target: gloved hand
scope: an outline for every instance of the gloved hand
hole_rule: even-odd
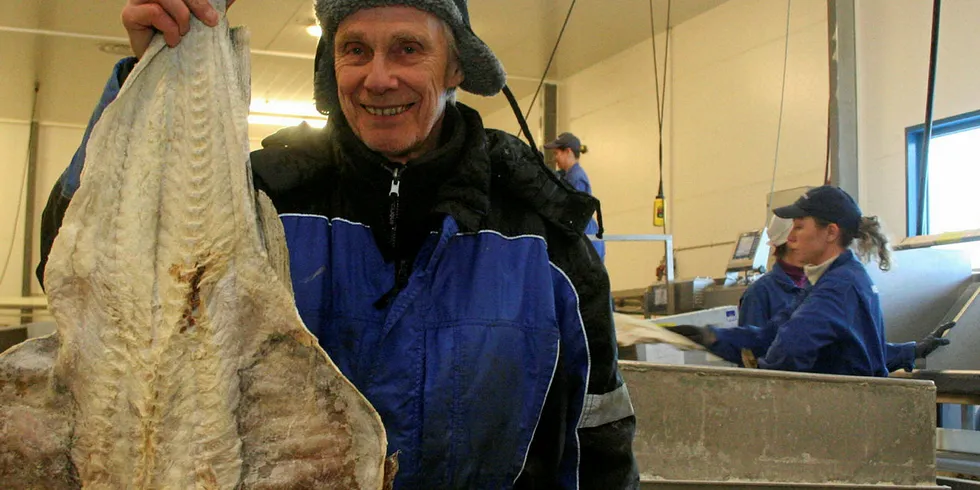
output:
[[[924,358],[940,347],[950,344],[950,339],[943,337],[946,331],[955,326],[955,322],[950,322],[940,326],[934,331],[919,341],[916,342],[915,351],[916,358]]]
[[[703,346],[708,347],[716,342],[716,337],[711,329],[707,326],[681,325],[677,325],[675,326],[665,326],[666,329],[672,332],[686,337],[692,341]]]

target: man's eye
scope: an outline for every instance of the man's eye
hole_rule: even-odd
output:
[[[400,46],[401,53],[405,55],[414,55],[422,52],[421,47],[416,43],[405,43]]]
[[[366,53],[364,46],[359,43],[355,43],[351,42],[343,45],[342,53],[346,55],[361,56]]]

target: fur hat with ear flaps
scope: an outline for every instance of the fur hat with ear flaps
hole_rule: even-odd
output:
[[[447,23],[451,28],[455,36],[464,79],[460,86],[462,90],[482,96],[492,96],[499,92],[506,83],[506,75],[502,65],[487,45],[480,40],[471,29],[466,0],[315,0],[315,12],[323,33],[316,52],[314,83],[314,93],[317,109],[324,114],[339,108],[338,92],[334,66],[334,39],[338,26],[343,19],[359,10],[389,6],[407,6],[431,13]]]

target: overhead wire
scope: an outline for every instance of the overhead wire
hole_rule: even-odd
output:
[[[543,73],[540,79],[534,94],[524,116],[525,120],[530,117],[531,112],[537,99],[549,72],[554,59],[576,3],[576,0],[572,0],[562,26]],[[521,134],[519,130],[517,134]]]
[[[770,190],[767,201],[767,210],[763,227],[768,226],[769,215],[772,211],[772,201],[777,173],[779,157],[782,123],[785,97],[789,42],[791,13],[792,0],[787,0],[785,33],[784,44],[784,54],[781,83],[781,92],[779,106],[773,169]]]
[[[655,206],[655,223],[657,218],[656,213],[661,212],[664,198],[663,183],[663,124],[665,111],[667,78],[670,32],[670,17],[672,0],[668,0],[666,17],[664,67],[663,74],[664,79],[662,89],[659,80],[659,65],[657,55],[656,30],[655,31],[653,0],[649,0],[649,11],[654,67],[655,91],[658,120],[659,168],[659,183],[656,201],[660,204]],[[666,220],[664,219],[662,227],[666,230]]]
[[[917,235],[925,235],[928,231],[927,221],[928,217],[925,212],[928,181],[929,150],[933,131],[933,112],[935,89],[941,10],[941,0],[934,0],[933,4],[930,45],[930,53],[928,71],[926,105],[922,144],[919,149],[918,160],[918,167],[916,205],[916,214],[915,231]]]

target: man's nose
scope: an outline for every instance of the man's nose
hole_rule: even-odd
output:
[[[397,88],[397,79],[394,75],[392,68],[384,56],[375,56],[371,61],[369,67],[370,68],[364,83],[365,88],[371,92],[376,93],[382,93]]]

